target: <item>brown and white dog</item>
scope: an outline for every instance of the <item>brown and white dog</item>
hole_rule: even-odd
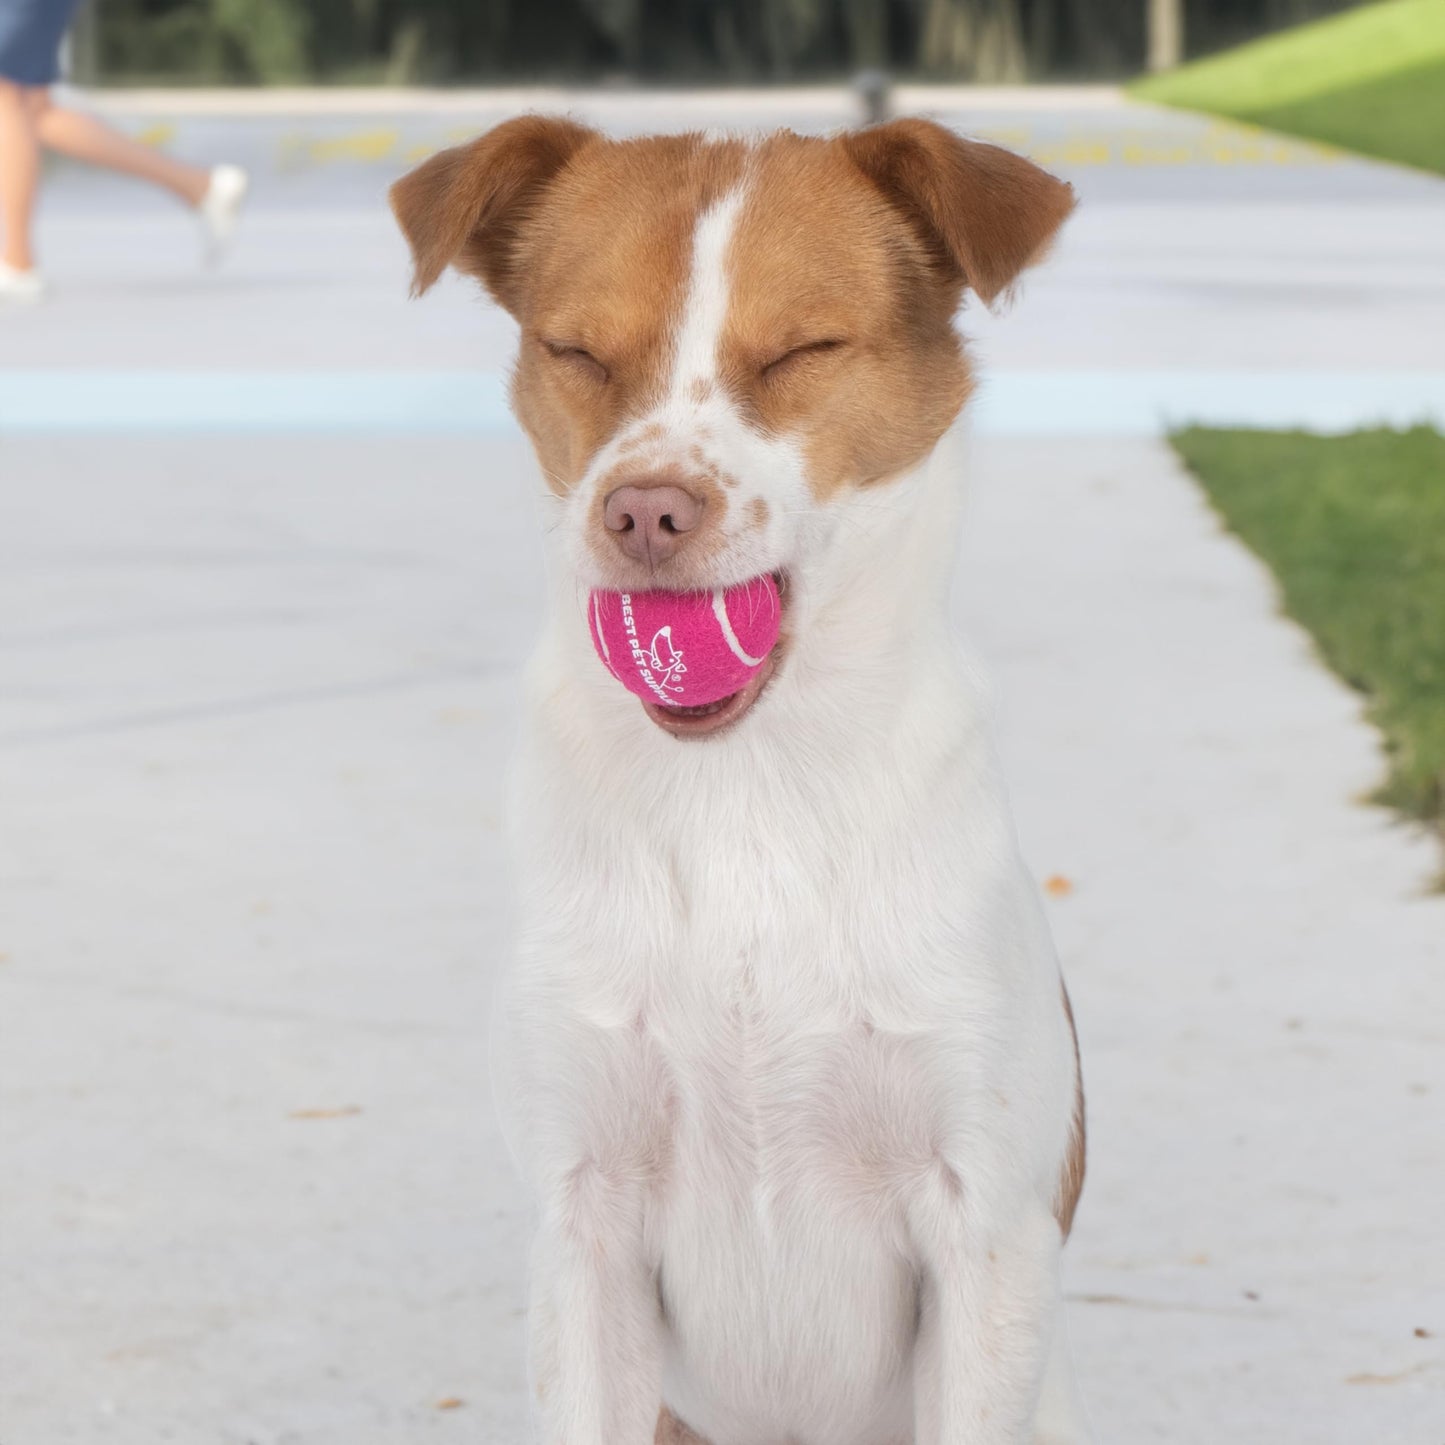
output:
[[[677,135],[616,142],[566,120],[528,116],[430,159],[391,193],[423,291],[451,264],[477,277],[521,325],[512,396],[548,488],[553,607],[532,666],[516,815],[522,896],[520,945],[498,1009],[497,1078],[511,1143],[540,1203],[530,1320],[538,1437],[548,1445],[636,1445],[700,1435],[717,1445],[981,1445],[1085,1441],[1057,1315],[1059,1257],[1083,1178],[1082,1096],[1067,1001],[1034,884],[1019,856],[978,682],[953,645],[944,616],[960,489],[954,427],[973,384],[954,321],[965,287],[991,303],[1042,253],[1074,205],[1070,188],[1019,157],[916,120],[826,138]],[[583,602],[589,588],[711,590],[768,573],[782,581],[785,635],[757,677],[720,707],[674,717],[625,693],[592,655]]]

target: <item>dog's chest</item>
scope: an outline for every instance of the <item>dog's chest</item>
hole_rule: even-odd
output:
[[[595,865],[601,849],[589,843],[585,860],[555,846],[546,856],[548,911],[533,913],[515,1010],[545,1108],[562,1103],[553,1086],[566,1080],[567,1131],[579,1153],[618,1155],[649,1170],[699,1180],[765,1216],[818,1189],[839,1209],[876,1215],[936,1153],[946,1119],[970,1093],[967,1076],[984,1069],[1001,1002],[989,949],[969,953],[989,889],[972,887],[945,836],[905,851],[898,828],[848,828],[800,805],[777,819],[730,831],[725,810],[669,836],[658,828],[613,851],[605,871]]]
[[[963,808],[940,780],[928,800],[868,799],[869,774],[851,784],[844,809],[830,795],[786,797],[778,786],[744,793],[745,774],[649,809],[635,828],[617,817],[538,830],[511,1022],[518,1033],[519,1150],[545,1182],[592,1170],[620,1189],[642,1185],[645,1241],[676,1352],[668,1397],[717,1439],[887,1440],[900,1434],[893,1416],[917,1305],[907,1220],[921,1189],[957,1189],[955,1144],[980,1137],[979,1101],[1013,1089],[1017,1010],[1018,882],[1010,851],[991,844],[986,807]]]
[[[841,968],[845,980],[799,979],[786,952],[757,937],[728,962],[694,970],[689,985],[659,992],[641,1030],[670,1092],[670,1108],[656,1121],[667,1130],[666,1165],[648,1204],[648,1241],[674,1351],[668,1392],[686,1415],[733,1439],[722,1426],[731,1419],[740,1438],[763,1438],[762,1423],[815,1420],[823,1438],[842,1440],[893,1401],[901,1342],[910,1338],[917,1303],[906,1242],[906,1204],[918,1178],[932,1166],[938,1116],[930,1037],[874,1024],[865,968]],[[849,1345],[841,1353],[835,1325],[849,1320]]]
[[[761,1213],[785,1209],[799,1193],[822,1187],[839,1203],[870,1209],[928,1149],[930,1033],[919,1024],[918,1031],[879,1027],[879,1013],[897,1013],[867,985],[870,970],[855,959],[839,963],[831,975],[819,957],[807,958],[801,941],[790,928],[785,939],[753,938],[728,956],[701,960],[673,985],[654,986],[651,1006],[641,1020],[646,1047],[654,1050],[672,1092],[669,1150],[678,1172],[731,1196],[744,1197]],[[823,952],[815,936],[810,951]]]

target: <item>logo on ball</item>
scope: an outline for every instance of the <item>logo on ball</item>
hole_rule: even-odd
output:
[[[739,691],[763,664],[779,636],[782,605],[772,577],[761,576],[728,588],[688,593],[663,591],[635,592],[594,591],[589,599],[588,621],[594,647],[611,675],[636,696],[676,708],[706,706]]]
[[[680,686],[673,686],[673,678],[687,672],[681,649],[673,648],[672,629],[669,625],[661,628],[654,635],[649,651],[649,660],[661,686],[671,691],[680,692],[684,689]]]

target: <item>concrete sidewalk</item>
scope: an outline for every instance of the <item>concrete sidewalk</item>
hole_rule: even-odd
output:
[[[499,797],[519,665],[540,593],[525,467],[516,445],[248,438],[229,441],[197,469],[193,441],[13,440],[5,445],[3,651],[3,1156],[0,1436],[9,1445],[155,1445],[155,1441],[336,1445],[525,1439],[520,1320],[528,1222],[490,1118],[483,1026],[506,917]],[[1376,745],[1354,697],[1320,670],[1300,633],[1275,617],[1269,580],[1219,529],[1159,443],[998,441],[978,449],[959,614],[1000,674],[1004,739],[1029,858],[1073,887],[1051,904],[1083,1034],[1091,1112],[1092,1172],[1069,1265],[1073,1320],[1084,1378],[1106,1442],[1433,1445],[1445,1400],[1438,1258],[1445,898],[1424,896],[1433,849],[1354,799],[1379,775]]]
[[[528,458],[511,430],[378,436],[357,416],[328,432],[0,433],[0,1440],[10,1445],[403,1445],[430,1439],[506,1445],[525,1440],[521,1313],[528,1220],[492,1123],[484,1046],[487,1002],[508,929],[500,799],[517,683],[541,594]],[[1445,1061],[1445,899],[1425,890],[1440,861],[1429,843],[1358,801],[1381,771],[1357,698],[1322,670],[1256,562],[1226,537],[1157,437],[1041,438],[1026,419],[977,445],[957,616],[999,675],[1002,733],[1027,853],[1044,880],[1080,1020],[1091,1111],[1091,1176],[1070,1254],[1072,1330],[1103,1445],[1439,1445],[1445,1410],[1445,1292],[1438,1269]],[[987,375],[1064,367],[1118,376],[1171,367],[1435,373],[1445,321],[1445,185],[1360,162],[1208,162],[1207,123],[1174,116],[1195,160],[1131,168],[1121,147],[1152,116],[1093,103],[994,118],[1062,147],[1107,129],[1114,160],[1072,169],[1085,202],[1058,255],[1006,319],[968,316]],[[0,411],[26,378],[134,378],[149,367],[214,377],[501,370],[512,328],[454,283],[407,307],[402,249],[380,208],[380,189],[404,162],[399,141],[374,162],[350,154],[262,173],[249,225],[228,268],[212,279],[189,273],[191,236],[160,200],[70,171],[56,177],[42,237],[58,291],[49,307],[0,316]],[[156,117],[178,146],[247,145],[274,159],[278,134],[242,117]]]

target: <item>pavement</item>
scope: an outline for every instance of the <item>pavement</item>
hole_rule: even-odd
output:
[[[379,197],[412,156],[547,96],[101,97],[123,125],[186,154],[244,158],[258,173],[254,209],[226,268],[196,272],[185,216],[110,178],[56,171],[40,232],[55,301],[0,317],[0,1438],[4,1445],[375,1445],[526,1440],[521,1328],[528,1215],[490,1116],[484,1020],[508,925],[501,795],[520,665],[541,598],[530,463],[496,402],[512,326],[456,281],[407,304],[404,257]],[[1277,605],[1271,578],[1222,528],[1159,436],[1162,423],[1196,416],[1334,425],[1445,414],[1445,182],[1084,92],[909,94],[963,127],[1026,148],[1075,180],[1084,204],[1056,255],[1005,317],[965,316],[994,400],[979,423],[956,615],[998,676],[1002,736],[1026,849],[1047,892],[1079,1019],[1091,1112],[1091,1172],[1069,1257],[1069,1313],[1085,1390],[1103,1443],[1437,1445],[1445,1440],[1445,1284],[1439,1268],[1439,1200],[1445,1197],[1445,912],[1434,845],[1361,800],[1382,773],[1378,737]],[[680,124],[834,126],[850,118],[842,92],[572,96],[569,108],[621,132]]]

